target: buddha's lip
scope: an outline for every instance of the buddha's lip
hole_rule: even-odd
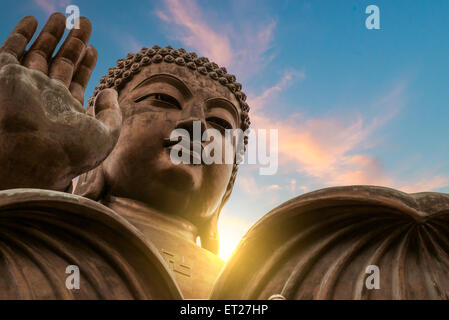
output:
[[[201,149],[200,153],[198,153],[194,147],[194,143],[195,142],[191,141],[190,142],[189,148],[185,148],[187,147],[181,145],[182,148],[187,151],[190,155],[190,164],[194,165],[198,165],[203,164],[202,158],[201,156],[203,149],[204,151],[204,147],[201,143],[197,144],[199,145]],[[173,146],[174,146],[181,142],[181,140],[177,141],[171,141],[171,140],[167,138],[165,139],[164,140],[164,147],[168,148],[170,151]],[[200,163],[194,163],[194,161],[193,161],[195,158],[200,160]]]

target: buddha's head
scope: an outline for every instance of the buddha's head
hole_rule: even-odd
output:
[[[192,135],[194,121],[202,131],[212,128],[220,132],[223,146],[230,141],[225,142],[225,129],[240,129],[244,131],[249,127],[248,108],[245,95],[241,90],[241,85],[235,82],[235,77],[206,58],[199,58],[193,53],[187,53],[184,49],[174,50],[170,47],[162,48],[155,46],[151,49],[144,48],[138,54],[129,54],[127,58],[118,60],[116,67],[109,70],[109,74],[101,79],[101,84],[96,87],[93,98],[89,99],[89,107],[93,107],[96,94],[107,88],[113,88],[118,91],[123,120],[120,136],[116,145],[112,152],[96,170],[101,172],[101,178],[78,188],[77,193],[97,200],[106,195],[128,198],[142,202],[160,212],[165,214],[184,218],[197,226],[203,247],[216,253],[218,249],[217,223],[219,214],[224,204],[229,199],[237,171],[237,164],[216,163],[208,164],[177,164],[169,157],[174,143],[169,138],[175,129],[184,129]],[[210,142],[202,142],[203,147]],[[100,180],[101,188],[97,187]]]

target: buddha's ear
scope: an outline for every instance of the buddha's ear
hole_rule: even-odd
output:
[[[95,201],[100,200],[103,195],[105,187],[105,183],[103,169],[101,164],[94,169],[87,172],[79,176],[76,185],[73,186],[73,194],[88,198]]]
[[[221,210],[221,205],[206,223],[200,228],[199,232],[199,236],[201,240],[201,247],[215,254],[218,254],[219,248],[218,222],[219,215]]]

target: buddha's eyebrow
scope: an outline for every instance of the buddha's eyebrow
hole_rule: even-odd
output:
[[[220,107],[225,109],[231,113],[237,121],[237,123],[241,123],[240,122],[239,112],[237,108],[232,102],[225,98],[211,98],[206,101],[206,106],[208,110],[215,107]]]
[[[193,96],[190,90],[184,82],[177,78],[171,75],[167,74],[156,74],[145,79],[135,86],[132,90],[133,91],[141,87],[154,83],[166,83],[178,89],[185,98],[190,98]]]

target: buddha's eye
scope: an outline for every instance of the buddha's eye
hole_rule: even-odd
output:
[[[232,125],[227,121],[221,118],[215,117],[210,117],[206,119],[208,123],[210,123],[213,125],[211,126],[217,127],[220,131],[224,132],[225,129],[232,129]]]
[[[162,93],[152,93],[145,95],[135,100],[136,103],[140,102],[144,100],[148,100],[156,102],[162,106],[163,107],[168,107],[175,108],[181,110],[181,106],[179,102],[176,99],[169,95]]]

